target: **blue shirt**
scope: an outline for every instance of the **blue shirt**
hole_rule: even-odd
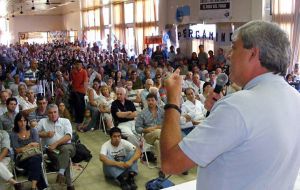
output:
[[[164,116],[164,111],[161,107],[157,107],[157,116],[158,117],[154,118],[152,113],[151,112],[148,107],[143,110],[143,111],[139,113],[136,119],[135,126],[136,132],[140,134],[141,134],[144,128],[153,127],[151,126],[158,125],[162,125],[162,123]]]
[[[300,94],[286,83],[282,77],[271,73],[266,73],[251,80],[244,88],[244,90],[231,94],[218,101],[213,107],[209,116],[187,136],[181,141],[179,145],[182,151],[192,160],[198,165],[197,190],[260,190],[264,189],[273,190],[292,190],[297,176],[300,164],[300,129],[299,120]]]

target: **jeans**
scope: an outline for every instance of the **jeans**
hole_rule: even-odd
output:
[[[133,171],[133,172],[137,173],[138,171],[137,161],[136,161],[128,168],[121,168],[114,166],[108,166],[104,164],[103,165],[103,171],[105,176],[114,178],[115,179],[123,173],[125,172],[129,172]],[[131,159],[131,158],[135,153],[135,151],[131,151],[122,161],[126,162],[127,161]],[[110,156],[108,156],[108,159],[113,160],[114,160],[114,158]]]

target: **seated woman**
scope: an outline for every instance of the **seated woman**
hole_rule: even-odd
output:
[[[69,111],[66,107],[64,103],[62,102],[61,101],[58,105],[59,112],[59,116],[62,118],[65,118],[70,120],[71,122],[71,115]]]
[[[100,115],[98,108],[98,102],[100,98],[100,92],[99,90],[100,86],[100,82],[97,78],[93,80],[93,86],[87,90],[87,94],[88,98],[87,108],[90,110],[92,117],[92,121],[90,124],[90,128],[96,129],[99,123],[99,119]]]
[[[26,150],[27,149],[33,147],[38,147],[40,146],[39,141],[39,136],[37,130],[34,128],[31,129],[28,125],[28,121],[23,114],[24,113],[18,113],[15,118],[14,123],[13,133],[11,135],[11,139],[12,147],[14,150],[16,154],[16,161],[17,165],[25,170],[28,174],[28,180],[31,181],[31,189],[33,190],[37,190],[37,189],[41,190],[47,188],[47,186],[43,176],[41,164],[42,162],[42,156],[41,154],[35,155],[24,160],[20,161],[20,157]]]
[[[103,113],[104,120],[106,125],[106,129],[109,130],[113,127],[114,127],[112,120],[111,109],[111,103],[113,102],[113,98],[111,97],[110,92],[108,86],[102,86],[100,90],[102,95],[100,100],[99,107],[100,112]]]

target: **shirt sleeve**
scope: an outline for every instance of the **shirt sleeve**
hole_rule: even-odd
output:
[[[18,138],[17,133],[13,132],[11,135],[11,144],[13,149],[19,148],[21,146],[18,142]]]
[[[36,128],[35,128],[31,129],[32,136],[31,134],[32,137],[32,140],[35,142],[39,143],[40,142],[38,132]]]
[[[35,127],[38,132],[44,131],[43,123],[44,119],[41,119],[38,123],[36,127]]]
[[[134,151],[136,148],[133,144],[126,140],[122,140],[123,142],[123,144],[127,152]]]
[[[220,155],[225,152],[230,150],[238,145],[244,141],[247,132],[244,120],[239,111],[232,106],[230,106],[225,103],[218,105],[211,113],[209,117],[201,124],[199,125],[180,142],[179,145],[182,151],[192,160],[200,166],[204,167],[214,160]],[[227,114],[224,118],[224,113],[231,113]]]
[[[65,121],[64,120],[65,131],[65,135],[69,134],[71,137],[72,139],[72,132],[73,134],[72,127],[72,126],[69,120],[68,119],[64,119]]]
[[[114,101],[113,103],[112,101],[111,109],[111,113],[114,118],[117,118],[116,114],[119,110],[118,109],[117,103]]]
[[[0,119],[0,130],[3,130],[3,126],[1,116]]]
[[[5,131],[3,130],[1,131],[2,135],[2,139],[3,137],[2,142],[2,148],[5,148],[3,147],[10,149],[10,143],[11,145],[10,140],[8,133]]]
[[[137,133],[142,134],[143,129],[142,125],[143,127],[143,119],[142,115],[143,117],[143,112],[142,112],[138,114],[135,122],[135,129]]]
[[[128,100],[129,102],[130,107],[130,111],[135,112],[136,110],[136,108],[133,102]]]
[[[100,154],[107,156],[108,151],[107,142],[105,142],[101,147]]]

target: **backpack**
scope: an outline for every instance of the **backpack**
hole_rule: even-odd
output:
[[[79,143],[80,143],[79,135],[78,135],[76,131],[73,130],[72,135],[72,137],[71,142],[76,144]]]
[[[167,178],[163,178],[159,177],[151,180],[149,181],[145,184],[146,190],[158,190],[173,186],[174,186],[174,183],[169,180],[170,175],[171,176],[170,174]]]
[[[92,157],[91,151],[84,145],[80,143],[76,143],[75,146],[76,151],[75,155],[72,159],[72,162],[77,163],[82,162],[80,161],[84,161],[89,162]]]

